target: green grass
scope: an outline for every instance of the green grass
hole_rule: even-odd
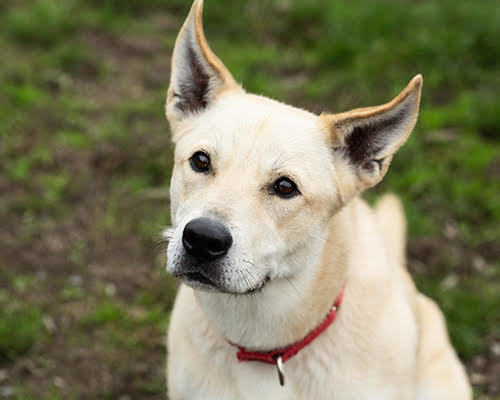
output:
[[[5,396],[8,398],[15,400],[56,400],[71,399],[76,398],[73,396],[67,397],[62,394],[60,390],[54,387],[49,390],[45,393],[41,394],[35,389],[26,389],[25,385],[21,383],[11,389],[13,390],[12,396]]]
[[[49,46],[53,45],[60,40],[60,35],[67,35],[72,33],[77,28],[72,18],[68,18],[68,14],[71,10],[71,1],[65,2],[60,2],[49,0],[36,0],[28,7],[13,8],[7,13],[3,20],[3,30],[7,36],[23,44]]]
[[[129,380],[118,354],[132,354],[139,359],[161,354],[150,337],[161,338],[168,322],[175,289],[151,258],[151,244],[169,221],[167,196],[172,162],[172,148],[163,111],[168,78],[168,62],[176,35],[190,6],[185,0],[69,0],[6,0],[0,3],[0,148],[0,222],[11,240],[0,248],[0,266],[11,265],[14,252],[1,251],[19,243],[16,270],[0,269],[0,359],[10,369],[23,357],[52,356],[56,340],[44,331],[41,310],[56,315],[71,315],[74,320],[67,329],[68,349],[97,342],[95,357],[101,355],[125,382]],[[416,275],[417,287],[438,301],[446,315],[452,340],[462,358],[469,363],[479,354],[486,356],[488,340],[499,336],[500,268],[497,249],[500,236],[498,189],[500,174],[500,40],[500,16],[496,0],[471,1],[433,0],[330,1],[324,0],[259,1],[205,0],[205,30],[212,47],[247,90],[277,98],[317,111],[341,112],[351,108],[383,103],[397,94],[416,73],[423,73],[424,83],[421,110],[415,133],[396,156],[383,183],[365,195],[372,201],[385,191],[394,191],[403,198],[409,223],[410,251],[422,241],[439,244],[430,253],[412,255],[425,263]],[[54,389],[49,378],[39,393],[13,381],[18,397],[67,398],[70,394]],[[134,398],[162,392],[163,374],[154,372],[149,378],[134,384]],[[115,296],[104,297],[104,279],[129,282],[133,288],[120,289]],[[149,273],[121,274],[131,261],[152,266]],[[131,388],[106,387],[94,396],[115,398]],[[86,285],[69,285],[67,275],[80,274]],[[43,271],[48,277],[41,285],[33,271]],[[33,346],[41,335],[45,338],[43,350]],[[450,276],[458,278],[452,287],[443,284]],[[453,235],[446,233],[447,226],[454,226]]]
[[[82,323],[88,326],[97,326],[102,325],[106,323],[112,323],[116,324],[121,323],[125,323],[127,318],[125,312],[118,305],[111,301],[107,301],[100,304],[85,317],[83,318]]]
[[[13,359],[25,353],[32,347],[34,343],[40,340],[44,332],[41,314],[39,310],[33,307],[24,307],[6,308],[5,306],[0,309],[0,363]]]

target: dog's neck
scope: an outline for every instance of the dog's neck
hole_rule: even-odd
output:
[[[205,292],[196,292],[196,296],[202,309],[217,332],[229,341],[247,349],[267,351],[284,347],[300,340],[318,325],[327,314],[345,282],[348,264],[346,240],[349,236],[350,229],[346,215],[349,211],[345,209],[333,216],[316,257],[296,257],[303,263],[302,270],[297,276],[286,279],[277,279],[272,281],[259,292],[251,295],[238,296]]]

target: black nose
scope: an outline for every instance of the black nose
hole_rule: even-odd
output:
[[[232,244],[232,237],[228,229],[221,223],[208,218],[198,218],[187,223],[184,229],[182,241],[185,249],[189,254],[201,260],[212,260],[221,257],[227,253]]]

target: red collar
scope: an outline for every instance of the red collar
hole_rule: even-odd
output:
[[[276,365],[279,357],[283,363],[295,356],[295,355],[314,340],[333,323],[336,317],[338,308],[339,308],[342,302],[345,286],[343,286],[332,307],[321,323],[314,329],[307,334],[304,338],[297,342],[284,348],[273,350],[266,352],[249,351],[237,345],[239,350],[237,353],[237,358],[239,362],[248,361],[258,361]]]

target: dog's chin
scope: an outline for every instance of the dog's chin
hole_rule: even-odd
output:
[[[190,273],[179,274],[178,276],[184,284],[196,290],[207,292],[235,295],[242,295],[240,296],[256,294],[261,291],[266,286],[270,279],[266,277],[254,286],[247,288],[237,288],[229,287],[210,278],[198,272],[188,272]]]

